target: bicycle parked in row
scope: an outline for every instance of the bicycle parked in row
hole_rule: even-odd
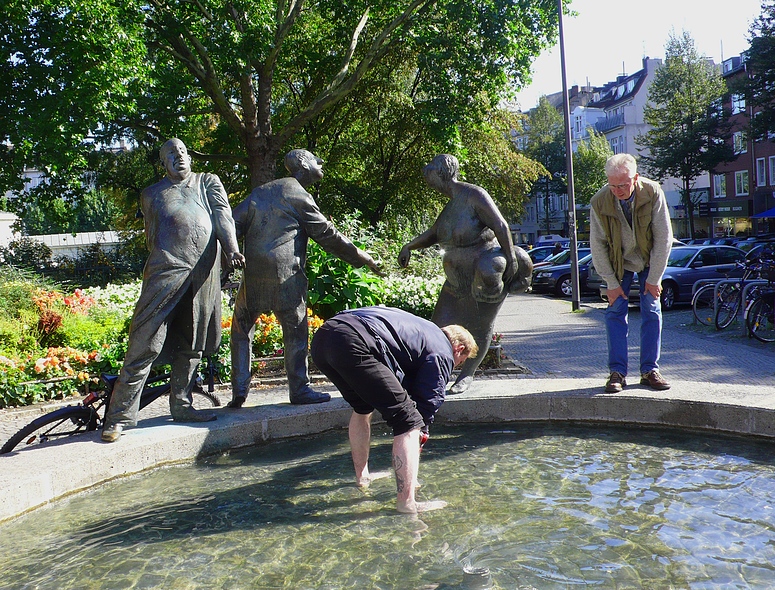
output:
[[[23,448],[50,442],[85,432],[102,429],[106,409],[109,405],[113,388],[118,376],[104,374],[100,376],[105,389],[89,392],[82,402],[57,409],[34,420],[22,428],[7,441],[0,449],[0,454],[9,453],[18,447]],[[207,357],[206,376],[200,373],[192,393],[195,408],[221,406],[219,398],[214,394],[214,366],[212,357]],[[168,372],[148,379],[141,393],[140,404],[141,410],[159,398],[168,395],[171,388]],[[208,386],[204,389],[205,376]]]
[[[753,282],[761,280],[761,270],[772,261],[766,257],[772,256],[772,252],[768,252],[762,257],[735,264],[735,268],[725,274],[723,279],[730,279],[732,274],[737,274],[741,272],[742,276],[732,282],[720,282],[716,281],[701,286],[694,294],[692,298],[692,307],[694,315],[697,321],[704,325],[715,326],[717,330],[722,330],[731,325],[745,306],[743,299],[745,294],[747,303],[753,297],[759,287],[757,285],[751,286]]]
[[[746,309],[746,324],[749,334],[758,340],[764,342],[775,342],[775,263],[768,264],[762,269],[761,276],[768,281],[767,285],[759,288],[757,292],[751,299]]]

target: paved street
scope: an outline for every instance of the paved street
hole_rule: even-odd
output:
[[[602,388],[608,373],[604,320],[605,303],[589,296],[583,297],[579,312],[572,312],[570,301],[537,294],[521,294],[508,297],[496,321],[496,331],[502,333],[504,352],[518,363],[527,367],[535,377],[554,377],[574,378],[599,377]],[[682,381],[756,385],[775,387],[775,343],[767,344],[742,336],[742,326],[737,322],[722,332],[694,323],[691,309],[685,305],[663,314],[664,326],[660,370],[675,387]],[[638,383],[640,315],[636,306],[630,309],[629,353],[631,382]]]

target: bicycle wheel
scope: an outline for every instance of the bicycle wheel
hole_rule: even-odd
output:
[[[739,284],[730,285],[726,288],[719,291],[719,298],[716,303],[717,307],[715,319],[715,325],[717,330],[722,330],[729,326],[735,319],[741,306],[742,292]]]
[[[195,386],[192,392],[193,406],[198,409],[212,407],[220,407],[221,405],[220,399],[215,394],[208,391],[199,386]]]
[[[775,292],[767,292],[762,294],[750,304],[747,317],[747,326],[750,334],[757,339],[763,342],[775,342]]]
[[[694,294],[692,302],[692,307],[694,315],[697,321],[706,326],[713,326],[715,322],[714,291],[715,286],[711,284],[702,287]]]
[[[21,429],[6,442],[0,449],[0,454],[11,452],[18,446],[25,447],[45,443],[62,438],[71,436],[81,432],[96,430],[99,422],[97,413],[91,408],[82,406],[66,406],[36,419]]]

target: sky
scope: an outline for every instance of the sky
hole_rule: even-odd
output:
[[[748,48],[748,31],[750,23],[760,14],[761,0],[727,0],[723,1],[695,0],[572,0],[570,8],[579,14],[575,17],[563,17],[566,60],[566,73],[568,88],[578,85],[602,86],[624,72],[629,75],[641,69],[643,56],[664,59],[664,47],[672,30],[679,36],[684,29],[690,33],[699,52],[719,63],[723,60],[738,55]],[[533,65],[533,83],[518,93],[518,100],[522,110],[526,111],[536,106],[540,96],[562,91],[561,64],[558,39],[557,45],[537,58]]]

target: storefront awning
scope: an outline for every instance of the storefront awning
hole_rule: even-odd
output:
[[[761,213],[756,214],[751,216],[751,218],[775,218],[775,207],[772,208],[767,210]]]

